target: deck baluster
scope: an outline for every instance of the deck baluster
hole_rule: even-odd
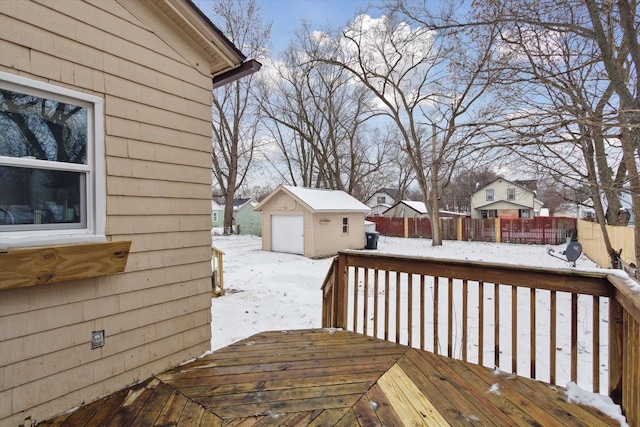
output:
[[[364,267],[364,285],[363,292],[364,290],[363,305],[363,334],[367,336],[368,328],[368,301],[369,301],[368,297],[369,291],[368,293],[369,287],[369,269]]]
[[[535,288],[531,288],[530,291],[530,377],[534,379],[536,378],[536,348],[537,350],[536,341],[536,333],[537,315],[536,310],[537,294]]]
[[[556,322],[557,318],[556,314],[557,310],[557,302],[556,291],[552,290],[550,293],[550,358],[550,383],[555,385],[556,381],[556,353],[557,349],[556,334]]]
[[[452,357],[453,353],[453,279],[448,277],[448,333],[447,340],[448,338],[447,347],[447,351],[448,357]]]
[[[468,355],[467,351],[468,343],[468,281],[465,279],[462,284],[462,302],[463,306],[462,308],[463,312],[462,317],[462,360],[467,362]]]
[[[592,377],[593,392],[598,393],[600,392],[600,297],[596,296],[593,296],[592,317],[593,343],[592,342],[593,352],[592,367],[593,371]]]
[[[500,286],[498,283],[494,283],[494,367],[499,368],[500,366],[500,301]]]
[[[575,293],[571,293],[571,381],[577,382],[578,353],[578,295]]]
[[[511,318],[512,322],[511,329],[512,351],[511,368],[512,373],[517,373],[517,360],[518,354],[517,350],[518,344],[517,335],[518,337],[517,330],[518,323],[517,320],[517,305],[518,300],[517,291],[518,290],[517,286],[511,286],[512,294],[511,309]]]
[[[439,348],[439,339],[438,326],[439,308],[438,310],[439,302],[439,277],[434,277],[433,294],[434,301],[433,306],[434,304],[433,313],[433,327],[434,331],[433,338],[433,345],[434,347],[433,352],[440,355]]]
[[[412,330],[413,304],[413,275],[409,273],[408,276],[408,289],[407,302],[408,306],[407,313],[407,320],[408,340],[407,345],[411,347],[412,345]]]

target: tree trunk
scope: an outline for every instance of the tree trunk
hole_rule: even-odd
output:
[[[225,208],[224,212],[223,233],[224,235],[228,235],[233,234],[233,228],[234,222],[233,215],[233,211],[234,191],[226,191],[225,194]]]

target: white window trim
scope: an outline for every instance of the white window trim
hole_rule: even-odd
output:
[[[86,228],[72,229],[14,231],[0,232],[0,248],[20,247],[46,245],[82,243],[106,241],[105,231],[106,223],[106,194],[104,132],[104,102],[103,98],[9,73],[0,71],[0,85],[4,88],[38,96],[68,97],[71,103],[75,99],[92,105],[88,119],[88,132],[87,157],[89,169],[87,176],[87,221]],[[37,166],[42,167],[42,161],[33,160]],[[54,167],[56,162],[47,162],[50,168]],[[73,165],[65,165],[65,169],[72,169]]]

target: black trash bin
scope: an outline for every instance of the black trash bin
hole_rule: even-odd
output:
[[[379,236],[378,232],[372,231],[374,232],[365,232],[366,238],[366,244],[365,249],[377,249],[377,245]]]

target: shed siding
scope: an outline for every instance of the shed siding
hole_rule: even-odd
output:
[[[0,425],[19,425],[29,416],[32,422],[42,420],[105,395],[206,351],[210,344],[210,227],[211,78],[207,61],[159,17],[148,11],[142,2],[93,0],[84,2],[4,0],[0,2],[0,70],[96,95],[105,98],[105,135],[107,203],[107,237],[112,240],[133,240],[126,273],[108,277],[5,291],[0,293]],[[105,346],[91,351],[91,331],[105,329]]]
[[[313,248],[313,257],[321,257],[334,255],[339,251],[349,249],[361,249],[365,246],[364,213],[316,213],[311,222],[314,226],[315,244]],[[342,218],[348,218],[349,226],[349,230],[346,234],[342,232]],[[320,223],[321,220],[330,221],[327,223]]]
[[[322,257],[334,255],[340,250],[353,249],[362,249],[365,245],[364,222],[365,216],[364,212],[341,212],[313,212],[300,202],[284,192],[280,192],[265,204],[262,211],[262,249],[271,251],[271,216],[284,214],[303,215],[304,221],[304,255],[308,257]],[[345,235],[342,231],[342,220],[345,216],[349,218],[349,233]],[[321,220],[327,220],[330,222],[320,223]]]

